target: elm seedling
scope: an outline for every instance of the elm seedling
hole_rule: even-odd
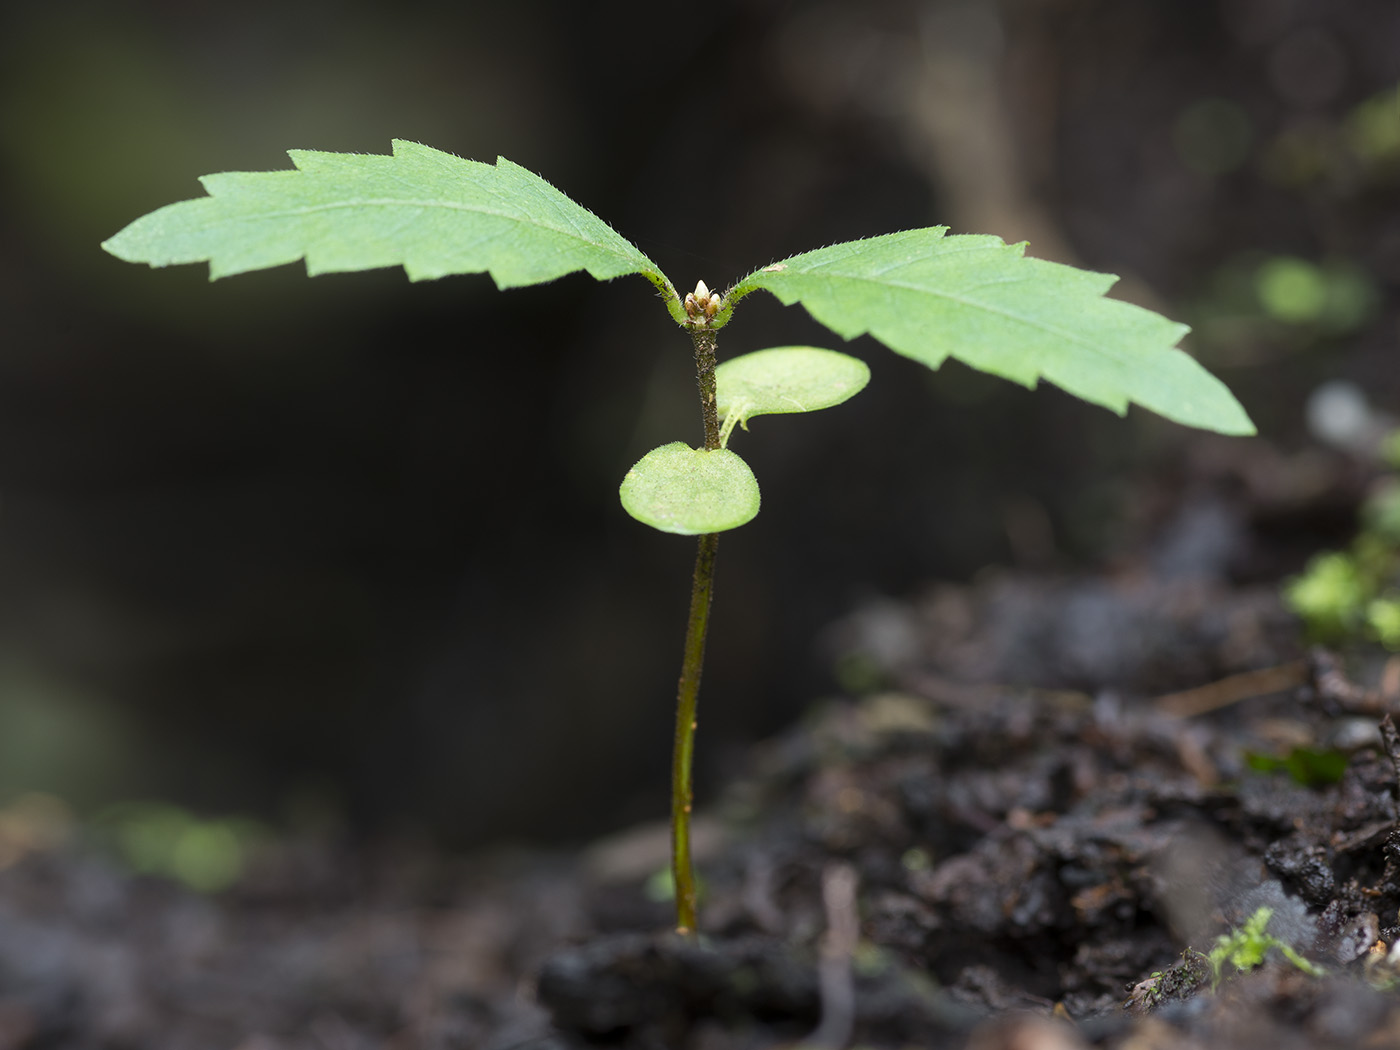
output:
[[[710,607],[718,533],[750,521],[759,510],[759,487],[746,463],[727,446],[734,428],[761,414],[803,412],[836,405],[857,393],[869,379],[864,363],[834,351],[808,347],[774,347],[716,365],[716,337],[746,295],[765,289],[787,305],[800,302],[815,319],[847,340],[867,333],[897,352],[936,369],[947,357],[1032,388],[1042,379],[1122,415],[1133,402],[1180,423],[1230,434],[1254,433],[1249,417],[1225,386],[1176,346],[1188,327],[1104,294],[1118,278],[1024,256],[1024,246],[986,235],[945,236],[947,227],[926,227],[834,245],[763,266],[720,293],[700,282],[684,297],[650,259],[597,217],[527,170],[501,157],[493,164],[466,160],[409,141],[395,140],[390,156],[291,150],[294,171],[213,173],[200,179],[208,196],[168,205],[131,223],[102,246],[122,260],[160,266],[208,261],[211,279],[304,260],[309,275],[401,265],[412,281],[488,271],[500,289],[542,283],[582,269],[598,280],[639,273],[657,288],[673,320],[690,335],[696,364],[704,438],[699,449],[677,441],[651,451],[627,472],[619,493],[631,516],[662,531],[699,536],[679,690],[672,777],[672,865],[679,932],[695,932],[696,888],[690,854],[691,769],[696,707]]]

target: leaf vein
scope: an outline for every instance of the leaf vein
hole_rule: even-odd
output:
[[[390,198],[367,199],[343,201],[257,212],[243,217],[243,221],[251,222],[308,215],[338,210],[361,208],[403,208],[442,209],[487,215],[526,225],[530,225],[581,241],[618,257],[626,257],[627,253],[590,237],[573,224],[571,229],[511,213],[479,206],[445,201]],[[222,222],[210,224],[216,226]]]
[[[1122,358],[1114,354],[1100,342],[1090,340],[1077,333],[1050,324],[1040,319],[1030,318],[1005,308],[945,291],[908,283],[885,279],[879,279],[863,274],[840,273],[828,275],[846,280],[868,284],[891,291],[896,290],[921,296],[930,296],[971,308],[985,311],[1026,327],[1053,335],[1091,350],[1101,357],[1116,363],[1122,363]],[[874,333],[875,326],[864,321],[864,331]],[[1109,302],[1118,302],[1118,300],[1103,300]]]

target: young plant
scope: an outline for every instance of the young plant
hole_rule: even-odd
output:
[[[1285,582],[1284,599],[1303,620],[1310,635],[1320,642],[1335,644],[1373,641],[1394,652],[1400,652],[1400,429],[1388,434],[1379,451],[1392,472],[1380,479],[1361,507],[1362,528],[1348,551],[1327,551],[1313,557],[1302,574]]]
[[[654,449],[629,470],[620,488],[621,503],[631,516],[662,531],[699,536],[679,687],[672,778],[672,864],[679,931],[695,931],[696,889],[690,855],[691,768],[696,711],[719,533],[750,521],[760,508],[758,484],[745,462],[727,446],[735,426],[761,414],[809,411],[838,404],[862,389],[869,377],[864,363],[833,351],[809,347],[776,347],[716,364],[717,336],[746,295],[765,289],[787,305],[800,302],[814,318],[847,340],[868,333],[895,351],[936,369],[948,357],[1032,388],[1042,379],[1122,415],[1132,402],[1184,424],[1231,434],[1254,433],[1249,417],[1226,388],[1175,345],[1188,328],[1144,309],[1102,296],[1118,278],[1024,256],[1024,246],[985,235],[946,236],[946,227],[928,227],[838,244],[761,267],[720,293],[700,282],[684,296],[649,258],[594,215],[524,168],[500,157],[494,165],[462,159],[409,141],[394,140],[392,156],[288,151],[296,170],[212,174],[201,178],[207,196],[166,206],[137,220],[102,244],[113,256],[157,266],[208,261],[211,279],[304,260],[309,275],[401,265],[412,281],[488,271],[500,289],[545,282],[582,269],[600,281],[637,273],[654,284],[673,320],[690,336],[696,364],[703,441],[697,449],[679,441]]]
[[[1286,960],[1309,976],[1320,977],[1327,975],[1325,970],[1302,955],[1284,940],[1266,932],[1274,910],[1262,905],[1238,928],[1217,937],[1215,944],[1205,958],[1211,969],[1211,989],[1216,991],[1225,976],[1225,968],[1228,964],[1235,973],[1247,972],[1262,964],[1270,951],[1277,950]]]

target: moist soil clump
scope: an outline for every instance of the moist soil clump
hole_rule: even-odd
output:
[[[1320,668],[1337,675],[1329,653],[1317,653],[1296,668],[1307,682],[1206,719],[1171,713],[1195,694],[1134,707],[1104,695],[926,684],[925,694],[882,694],[831,709],[771,748],[761,773],[732,805],[763,817],[709,866],[708,937],[697,944],[667,935],[612,934],[551,957],[537,987],[558,1025],[590,1041],[621,1046],[761,1046],[834,1027],[842,1038],[818,1045],[929,1046],[991,1045],[987,1019],[1012,1014],[1033,1027],[1073,1021],[1049,1045],[1136,1046],[1150,1032],[1177,1046],[1352,1046],[1378,1026],[1400,1021],[1392,994],[1397,928],[1396,745],[1354,714],[1332,713],[1314,681]],[[1206,956],[1220,936],[1268,908],[1268,932],[1315,966],[1311,977],[1274,949],[1258,971],[1240,977],[1227,961],[1217,976]],[[1325,752],[1346,747],[1345,767],[1304,784],[1286,771],[1257,772],[1269,755]],[[862,937],[843,947],[833,944],[842,906],[854,909]],[[689,1042],[682,1034],[716,1024],[741,1033],[724,1042]],[[845,874],[860,890],[840,905],[828,885]]]
[[[1152,572],[1148,558],[1111,576],[1051,577],[1005,574],[858,609],[829,636],[851,691],[756,751],[747,775],[694,828],[703,887],[699,938],[670,933],[664,826],[641,828],[569,855],[507,849],[456,858],[422,845],[355,846],[328,836],[285,836],[264,843],[234,886],[212,895],[123,868],[87,834],[48,835],[12,807],[0,822],[0,1047],[142,1047],[154,1050],[297,1050],[326,1047],[535,1048],[992,1047],[1347,1047],[1396,1045],[1400,1032],[1400,834],[1398,806],[1400,659],[1305,648],[1273,585],[1232,583],[1222,571]]]

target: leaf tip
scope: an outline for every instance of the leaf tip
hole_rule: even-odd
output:
[[[1237,419],[1228,420],[1218,428],[1218,432],[1230,436],[1248,437],[1257,436],[1258,432],[1257,428],[1245,411],[1241,408]]]
[[[152,256],[136,229],[142,220],[138,219],[100,243],[101,249],[116,258],[129,263],[146,263],[153,268],[164,265],[162,261]]]

